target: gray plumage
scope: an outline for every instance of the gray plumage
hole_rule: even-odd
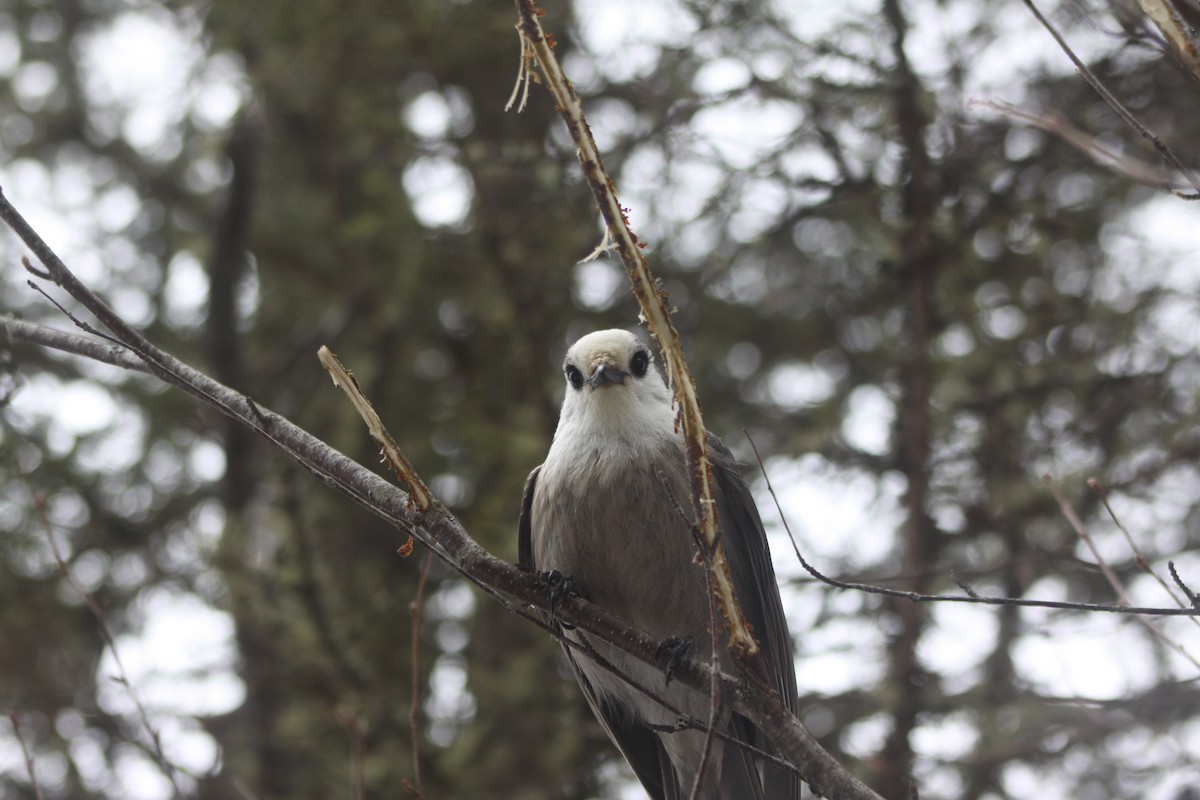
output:
[[[712,649],[705,572],[696,560],[696,545],[676,505],[691,506],[682,436],[677,432],[671,394],[653,363],[649,348],[629,331],[609,330],[586,335],[569,349],[564,365],[567,387],[554,440],[544,463],[529,475],[522,508],[519,547],[522,566],[545,571],[556,570],[574,579],[583,595],[657,638],[692,637],[697,658],[707,658]],[[739,602],[764,652],[764,667],[786,705],[795,712],[797,699],[792,649],[761,520],[733,457],[717,438],[709,435],[709,450],[716,476],[716,499],[722,542]],[[666,732],[656,728],[673,725],[678,717],[581,653],[565,647],[574,674],[592,710],[654,800],[681,800],[688,797],[701,759],[705,735],[697,731]],[[786,770],[753,758],[741,748],[715,739],[699,797],[705,800],[786,800],[800,797],[800,783]],[[599,655],[691,717],[708,720],[710,698],[675,681],[664,687],[663,674],[602,641],[587,640]],[[770,752],[765,736],[742,717],[723,710],[719,729]],[[722,669],[737,673],[721,642]],[[579,641],[585,636],[574,629],[566,634]]]

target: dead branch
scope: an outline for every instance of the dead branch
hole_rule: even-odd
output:
[[[527,71],[527,48],[531,50],[548,88],[576,146],[577,159],[607,226],[606,234],[624,266],[648,330],[659,344],[670,385],[673,389],[686,444],[685,450],[691,480],[695,518],[712,554],[708,567],[729,634],[729,649],[739,667],[753,675],[759,672],[753,668],[760,650],[738,605],[725,557],[719,541],[713,472],[708,456],[706,435],[695,385],[685,359],[679,337],[670,318],[666,293],[651,273],[641,250],[645,246],[629,228],[628,210],[620,205],[615,185],[603,167],[602,158],[583,113],[581,101],[554,56],[554,40],[541,29],[539,18],[542,13],[533,0],[517,0],[523,71]]]
[[[1103,487],[1097,478],[1088,478],[1087,485],[1098,497],[1114,523],[1122,533],[1135,557],[1135,562],[1142,571],[1152,577],[1162,588],[1165,593],[1181,608],[1189,607],[1174,592],[1162,577],[1153,571],[1149,563],[1140,550],[1129,531],[1119,518],[1109,502]],[[1193,616],[1191,620],[1194,625],[1200,627],[1200,620]],[[1172,567],[1172,573],[1178,585],[1180,582]],[[1191,602],[1192,597],[1189,590],[1183,587]]]
[[[1042,476],[1059,506],[1060,510],[1080,538],[1087,546],[1117,597],[1121,605],[1129,605],[1128,595],[1123,585],[1096,546],[1089,530],[1083,523],[1049,474]],[[1200,662],[1181,645],[1169,636],[1155,621],[1143,616],[1135,618],[1167,646],[1189,661],[1200,671]]]
[[[1191,195],[1176,194],[1186,199],[1200,199],[1200,177],[1181,162],[1174,152],[1133,115],[1107,88],[1074,52],[1056,27],[1041,13],[1032,0],[1024,0],[1025,4],[1043,27],[1048,31],[1075,66],[1078,72],[1101,97],[1120,117],[1143,137],[1148,140],[1166,161],[1183,176],[1196,193]]]
[[[1168,569],[1173,580],[1188,599],[1193,608],[1200,609],[1200,597],[1189,588],[1179,576],[1173,561],[1168,561]]]
[[[322,365],[331,375],[334,385],[343,389],[366,424],[370,435],[381,446],[383,456],[410,497],[414,509],[419,515],[427,512],[433,503],[431,493],[385,427],[370,402],[363,394],[351,372],[346,369],[328,347],[322,346],[318,351],[318,357]]]

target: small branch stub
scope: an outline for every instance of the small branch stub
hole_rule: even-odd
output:
[[[399,482],[408,493],[409,501],[415,511],[421,515],[432,507],[432,495],[383,424],[376,411],[361,391],[352,373],[346,369],[326,345],[318,349],[318,357],[322,365],[330,374],[334,384],[344,391],[367,426],[370,436],[381,448],[382,455],[394,471]],[[401,547],[402,556],[406,554]]]

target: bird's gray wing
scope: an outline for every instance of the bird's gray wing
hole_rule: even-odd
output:
[[[571,647],[563,645],[572,672],[597,720],[628,763],[652,800],[682,800],[687,796],[677,782],[674,770],[660,740],[660,735],[644,725],[635,721],[630,713],[614,707],[599,696],[577,665],[576,659],[582,657]]]
[[[716,481],[716,499],[723,546],[738,600],[756,639],[763,649],[770,678],[784,705],[794,713],[799,709],[792,643],[783,610],[763,524],[748,487],[742,477],[738,463],[727,447],[716,436],[708,433],[708,447]],[[799,798],[800,787],[794,776],[781,769],[768,766],[765,770],[764,791],[768,798]],[[772,749],[761,732],[754,730],[752,743],[767,750]]]
[[[564,649],[570,668],[594,715],[631,767],[637,777],[653,800],[674,800],[683,796],[676,782],[674,771],[656,733],[632,720],[632,716],[613,708],[599,697],[576,663],[577,653],[564,643]],[[533,520],[531,515],[541,465],[530,473],[525,484],[518,526],[518,565],[529,570],[538,569],[533,555],[532,538]],[[552,616],[547,615],[547,622],[560,632],[561,628]]]
[[[518,525],[518,565],[525,569],[531,570],[535,569],[532,549],[532,506],[538,477],[542,467],[540,465],[531,471],[525,483]]]

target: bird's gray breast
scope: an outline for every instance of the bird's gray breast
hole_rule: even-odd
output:
[[[660,638],[678,635],[704,636],[709,628],[703,569],[695,563],[696,548],[687,520],[691,518],[689,489],[682,450],[676,441],[665,441],[660,448],[576,453],[556,460],[554,452],[540,471],[532,512],[532,548],[537,569],[555,569],[574,578],[588,598]]]

